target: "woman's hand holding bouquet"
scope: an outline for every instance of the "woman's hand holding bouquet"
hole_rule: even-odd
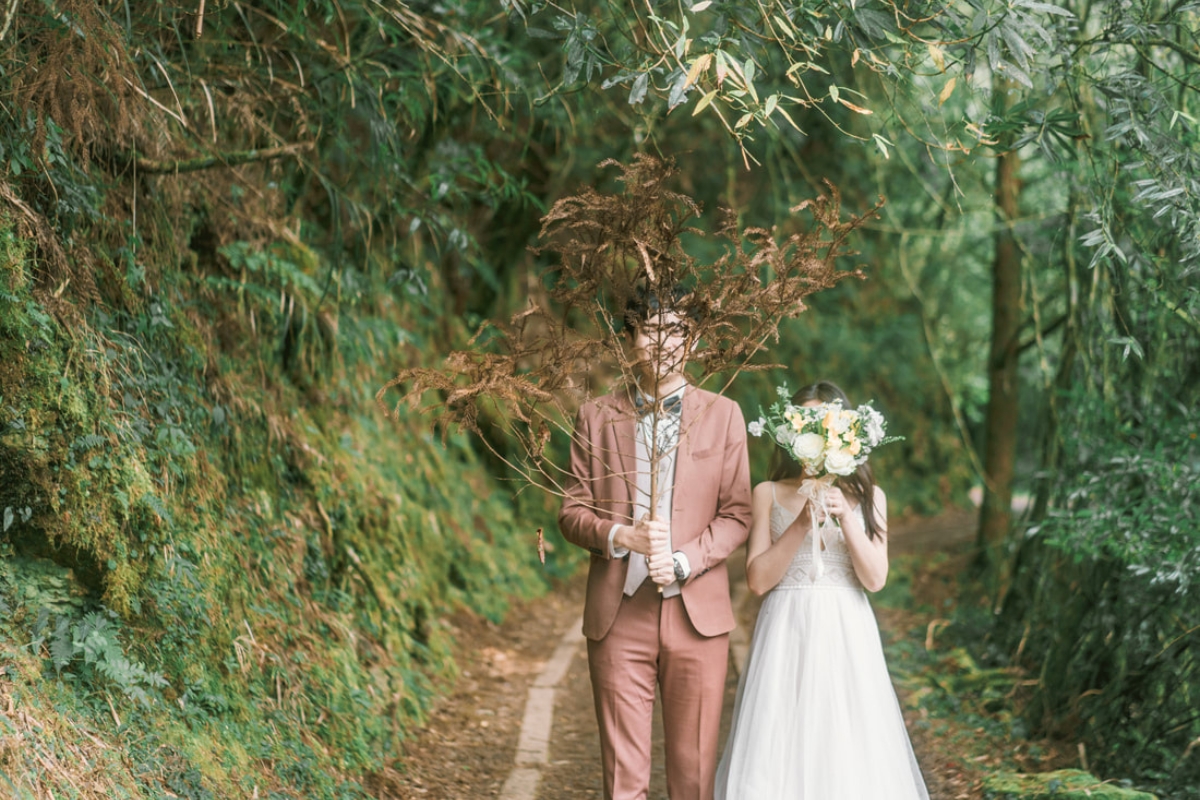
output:
[[[780,398],[748,426],[749,433],[757,437],[766,434],[804,468],[804,478],[797,492],[808,499],[813,521],[812,547],[816,578],[824,572],[820,556],[820,536],[818,522],[832,516],[836,519],[849,511],[845,498],[833,485],[838,477],[850,475],[866,462],[870,453],[879,446],[903,438],[887,435],[885,417],[867,403],[854,409],[846,408],[837,400],[826,402],[811,401],[802,405],[792,404],[787,386],[781,386],[776,390]]]

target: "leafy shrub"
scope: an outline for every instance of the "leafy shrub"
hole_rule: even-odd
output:
[[[1196,494],[1200,473],[1194,450],[1195,429],[1187,418],[1166,413],[1146,427],[1118,421],[1099,402],[1074,398],[1088,433],[1069,441],[1065,463],[1072,465],[1054,476],[1056,504],[1027,530],[997,630],[999,649],[1014,654],[1039,680],[1023,711],[1034,730],[1072,735],[1077,728],[1109,774],[1140,775],[1164,786],[1164,795],[1186,785],[1200,785],[1200,761],[1188,746],[1200,736],[1200,552],[1200,506]]]

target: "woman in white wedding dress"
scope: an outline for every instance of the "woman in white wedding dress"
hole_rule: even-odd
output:
[[[886,499],[866,463],[825,493],[826,516],[814,533],[812,502],[797,493],[804,477],[799,464],[784,458],[775,469],[771,479],[753,490],[753,521],[748,543],[747,579],[752,592],[767,595],[760,608],[744,673],[740,678],[731,731],[716,776],[715,800],[929,800],[887,670],[877,624],[864,590],[877,591],[885,584],[888,569]],[[817,405],[839,399],[849,408],[844,393],[834,384],[823,382],[802,389],[791,399],[794,405]]]

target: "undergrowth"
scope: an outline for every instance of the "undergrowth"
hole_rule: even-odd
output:
[[[366,303],[321,303],[320,260],[297,244],[225,249],[239,279],[171,273],[151,291],[136,270],[124,276],[135,302],[87,306],[73,326],[39,287],[27,248],[7,225],[0,228],[0,670],[0,790],[17,796],[352,798],[365,796],[363,781],[389,764],[436,694],[455,678],[447,616],[461,611],[501,620],[511,600],[545,590],[534,531],[552,520],[540,503],[525,500],[518,520],[508,485],[497,483],[462,436],[431,432],[423,419],[384,419],[373,404],[374,389],[398,357],[419,358],[426,330],[384,286],[372,286]],[[338,285],[375,279],[343,269]],[[280,291],[296,298],[281,311]]]
[[[1056,770],[1081,768],[1105,776],[1094,783],[1131,788],[1135,785],[1125,774],[1112,775],[1111,764],[1088,749],[1080,728],[1049,735],[1028,722],[1030,699],[1040,682],[1038,676],[1017,665],[998,663],[991,655],[994,620],[986,605],[975,602],[984,592],[968,568],[969,548],[959,547],[949,551],[893,557],[887,587],[872,598],[883,623],[886,659],[912,732],[919,761],[927,780],[934,779],[945,796],[991,796],[990,783],[1016,775],[1051,773],[1049,790],[1053,793]],[[1140,788],[1156,792],[1160,800],[1192,800],[1197,796],[1186,787],[1161,785]]]

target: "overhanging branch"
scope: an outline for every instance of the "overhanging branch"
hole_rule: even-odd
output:
[[[174,174],[192,172],[213,168],[230,167],[289,156],[313,149],[315,142],[303,142],[278,147],[229,152],[189,159],[167,160],[150,159],[136,154],[132,157],[127,157],[127,161],[133,163],[138,171],[147,174]]]
[[[1017,347],[1018,353],[1022,353],[1037,344],[1040,338],[1047,336],[1067,322],[1070,316],[1064,314],[1045,328],[1039,333],[1024,342],[1019,343]]]

